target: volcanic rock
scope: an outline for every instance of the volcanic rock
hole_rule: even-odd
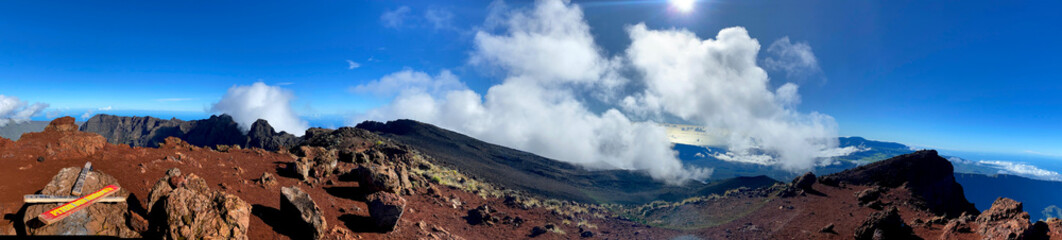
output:
[[[834,229],[835,225],[832,223],[829,224],[823,227],[818,231],[821,233],[836,233],[836,231]]]
[[[1016,201],[1005,197],[1000,197],[992,204],[991,208],[980,214],[975,220],[980,226],[977,232],[987,239],[1026,239],[1027,231],[1031,226],[1029,221],[1030,217],[1028,213],[1023,211],[1022,203]]]
[[[482,224],[489,225],[493,225],[500,220],[492,214],[498,212],[487,205],[482,205],[474,209],[468,211],[468,215],[466,218],[469,224],[475,225]]]
[[[31,236],[45,235],[88,236],[112,236],[126,238],[137,238],[141,235],[128,227],[126,221],[126,215],[128,211],[128,205],[124,202],[117,203],[96,203],[76,212],[61,220],[39,228],[32,227],[36,217],[40,214],[61,205],[57,203],[51,204],[35,204],[27,206],[24,218],[27,228],[26,233]],[[72,187],[79,175],[82,168],[77,167],[63,168],[40,192],[39,194],[59,196],[70,196]],[[116,179],[102,172],[94,171],[88,174],[84,181],[83,189],[90,193],[109,185],[119,185]],[[130,194],[126,189],[121,189],[116,193],[109,196],[116,197],[125,197]],[[61,129],[70,130],[66,127]]]
[[[395,193],[397,193],[401,186],[401,182],[397,174],[389,167],[383,165],[367,164],[355,170],[359,180],[359,186],[371,192],[380,191]]]
[[[160,179],[150,191],[148,204],[153,228],[166,239],[201,239],[205,238],[220,239],[246,239],[252,206],[236,196],[215,190],[210,190],[204,180],[194,174],[181,175],[179,170],[171,169],[166,176]],[[171,186],[170,178],[183,177],[185,183],[178,186]]]
[[[297,232],[302,233],[306,233],[311,236],[301,236],[307,238],[320,239],[326,232],[327,225],[323,214],[320,209],[310,196],[297,187],[283,187],[281,190],[282,195],[280,201],[281,201],[280,210],[286,218],[288,217],[301,220]]]
[[[883,188],[877,187],[873,187],[857,192],[855,195],[860,206],[868,206],[870,203],[878,200],[884,190]]]
[[[386,192],[378,192],[370,194],[366,198],[368,205],[368,210],[372,219],[380,230],[387,231],[391,231],[395,228],[403,214],[406,203],[406,200],[394,193]]]
[[[146,147],[157,147],[169,137],[177,137],[195,146],[204,147],[214,147],[219,145],[263,148],[270,151],[275,151],[286,146],[294,146],[299,139],[293,135],[284,132],[278,133],[273,132],[273,128],[261,119],[251,126],[249,135],[245,135],[239,126],[230,116],[225,114],[212,116],[208,119],[185,121],[177,119],[165,120],[152,117],[125,117],[103,114],[99,114],[91,118],[80,127],[80,131],[96,133],[105,137],[107,142],[114,144],[127,144],[131,146]]]
[[[336,150],[329,150],[322,147],[305,146],[301,146],[296,153],[301,156],[293,165],[295,174],[297,174],[301,179],[306,180],[313,178],[319,178],[326,177],[332,174],[338,164]]]
[[[547,232],[548,231],[544,228],[539,226],[536,226],[532,228],[531,232],[528,236],[533,238],[543,234]]]
[[[245,146],[248,148],[259,148],[274,151],[288,148],[294,146],[298,143],[299,139],[293,135],[286,132],[277,133],[274,129],[266,120],[259,119],[253,123],[247,135],[248,140]]]
[[[854,236],[856,240],[901,239],[919,239],[913,235],[913,231],[910,226],[906,225],[895,207],[890,207],[889,209],[873,213],[858,226]]]
[[[792,185],[793,187],[807,191],[813,190],[812,185],[816,183],[817,180],[815,174],[811,172],[808,172],[803,175],[793,180]]]
[[[862,166],[831,175],[836,177],[840,182],[859,185],[876,185],[889,188],[904,186],[910,190],[912,194],[924,200],[924,206],[936,214],[943,214],[949,217],[956,217],[964,213],[977,214],[978,210],[965,198],[962,187],[955,180],[953,173],[953,167],[949,161],[939,156],[935,150],[923,150]]]
[[[43,150],[45,157],[52,159],[70,159],[81,158],[92,155],[104,147],[107,140],[97,134],[77,131],[77,126],[72,117],[62,117],[54,120],[41,132],[24,133],[18,142],[19,148],[28,149]]]
[[[264,172],[260,178],[258,179],[258,183],[267,188],[270,187],[277,185],[277,181],[275,176],[272,174],[268,172]]]

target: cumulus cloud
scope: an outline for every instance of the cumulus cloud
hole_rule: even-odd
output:
[[[381,16],[381,21],[385,27],[397,28],[401,27],[409,16],[411,9],[407,6],[402,6],[396,9],[384,12]]]
[[[502,83],[490,87],[485,96],[465,88],[454,75],[444,71],[434,78],[425,73],[407,70],[386,76],[377,81],[354,87],[355,92],[373,92],[398,95],[388,106],[370,111],[366,118],[378,120],[409,118],[428,122],[491,142],[532,152],[543,156],[574,163],[593,169],[627,169],[644,171],[656,179],[671,183],[705,179],[711,171],[682,165],[670,148],[664,128],[654,123],[632,121],[615,108],[599,113],[592,112],[578,99],[579,89],[587,89],[606,84],[610,60],[603,57],[593,40],[579,8],[560,1],[538,1],[533,9],[500,9],[508,18],[497,33],[482,31],[476,33],[472,64],[499,70],[506,75]]]
[[[354,61],[350,60],[346,60],[346,61],[348,64],[348,69],[351,70],[358,68],[361,66],[360,64]]]
[[[285,131],[301,137],[308,128],[308,123],[298,117],[291,107],[291,102],[294,98],[294,94],[290,91],[280,87],[267,85],[261,82],[257,82],[249,86],[234,86],[229,89],[219,102],[215,103],[211,108],[210,112],[230,114],[243,131],[248,131],[252,124],[259,119],[267,120],[271,126],[280,131]]]
[[[611,57],[597,46],[579,6],[560,0],[539,0],[529,9],[511,9],[500,2],[494,3],[483,27],[475,35],[470,64],[501,75],[503,80],[482,95],[467,88],[456,77],[446,71],[435,76],[407,69],[352,88],[355,93],[372,93],[395,97],[389,105],[369,111],[363,118],[378,120],[409,118],[431,123],[491,142],[582,165],[591,169],[627,169],[644,171],[656,179],[672,183],[706,178],[712,170],[686,166],[675,157],[663,127],[656,123],[664,119],[677,119],[724,133],[729,152],[713,154],[720,159],[779,166],[796,171],[830,163],[829,158],[862,150],[857,148],[838,149],[836,123],[832,117],[815,112],[803,113],[795,110],[800,101],[797,84],[785,83],[776,88],[771,85],[766,71],[756,64],[761,45],[741,27],[723,29],[712,39],[702,39],[691,32],[679,29],[651,30],[642,23],[627,28],[632,44],[622,53]],[[589,99],[598,99],[593,108],[588,104]]]
[[[757,40],[750,37],[743,27],[724,28],[712,39],[702,39],[687,30],[650,30],[643,23],[628,28],[632,42],[626,53],[633,67],[641,73],[646,87],[642,92],[626,97],[623,101],[624,108],[632,113],[647,116],[673,116],[714,129],[725,129],[730,159],[775,164],[794,171],[807,169],[828,160],[827,156],[838,144],[835,120],[829,116],[815,112],[799,113],[794,106],[800,102],[796,84],[787,83],[772,91],[767,73],[755,63],[760,46]],[[752,157],[764,153],[770,157]]]
[[[777,40],[770,45],[766,51],[770,56],[764,59],[764,66],[771,70],[784,71],[788,79],[804,79],[821,74],[821,69],[810,45],[805,42],[792,43],[788,36]]]
[[[21,123],[29,121],[31,117],[38,115],[43,112],[43,110],[50,105],[43,103],[36,103],[30,104],[17,98],[18,97],[10,96],[0,95],[0,127],[13,123]]]

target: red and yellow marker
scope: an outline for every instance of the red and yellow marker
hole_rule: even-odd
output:
[[[75,212],[76,212],[92,204],[109,195],[117,192],[121,188],[115,185],[109,185],[95,192],[82,197],[45,212],[41,213],[38,217],[43,223],[48,224],[55,222],[64,218]]]

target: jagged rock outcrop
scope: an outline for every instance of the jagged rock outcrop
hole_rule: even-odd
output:
[[[977,231],[980,234],[986,239],[1040,239],[1031,236],[1045,234],[1035,231],[1029,231],[1039,229],[1031,229],[1030,218],[1029,214],[1023,210],[1022,203],[1016,201],[1005,197],[1000,197],[992,204],[991,208],[980,214],[975,220],[980,226]]]
[[[97,134],[78,131],[75,123],[75,119],[71,117],[62,117],[54,120],[41,132],[25,133],[17,143],[19,148],[41,150],[47,159],[63,159],[82,158],[94,154],[106,145],[106,139]]]
[[[870,240],[893,239],[921,239],[914,235],[911,227],[905,224],[895,207],[891,207],[885,210],[873,213],[857,227],[854,237],[858,240]]]
[[[387,142],[385,139],[364,129],[348,127],[342,127],[334,130],[319,128],[312,128],[307,130],[300,145],[314,146],[321,147],[338,151],[339,160],[347,162],[353,162],[356,155],[379,143]]]
[[[924,150],[899,156],[830,175],[831,178],[844,183],[862,185],[875,185],[890,188],[895,188],[904,186],[910,190],[912,194],[924,200],[924,206],[936,214],[943,214],[949,217],[956,217],[964,213],[977,214],[978,210],[965,198],[962,186],[955,181],[953,167],[949,161],[939,156],[935,150]]]
[[[378,192],[370,194],[366,198],[368,205],[368,210],[377,228],[383,231],[392,231],[397,225],[405,210],[406,200],[394,193],[386,192]]]
[[[251,148],[259,148],[273,151],[281,149],[286,149],[296,145],[300,139],[286,132],[277,133],[271,125],[266,120],[260,119],[252,124],[247,134],[248,140],[244,147]]]
[[[337,151],[333,149],[327,149],[320,147],[306,146],[302,146],[297,149],[296,154],[301,156],[290,166],[293,167],[293,172],[303,180],[309,181],[312,179],[326,177],[332,174],[338,164],[337,155]]]
[[[124,202],[117,203],[96,203],[75,213],[61,220],[39,228],[32,227],[32,222],[39,214],[62,205],[58,203],[52,204],[33,204],[28,206],[23,219],[27,226],[26,233],[32,236],[49,236],[53,235],[76,236],[112,236],[126,238],[136,238],[141,236],[127,225],[128,204]],[[59,196],[70,196],[72,188],[82,168],[71,167],[63,169],[41,190],[40,194]],[[119,185],[116,179],[102,172],[94,171],[87,175],[83,186],[84,192],[90,193],[109,185]],[[120,189],[119,192],[109,195],[115,197],[127,197],[130,193],[124,189]]]
[[[79,127],[81,131],[97,133],[106,138],[108,142],[115,144],[127,144],[131,146],[150,147],[157,147],[169,137],[177,137],[193,145],[201,147],[214,147],[218,145],[235,145],[245,147],[257,147],[272,151],[296,145],[299,139],[293,135],[283,132],[277,134],[273,129],[265,120],[260,120],[251,126],[249,133],[245,135],[239,126],[230,116],[225,114],[212,116],[208,119],[185,121],[177,119],[164,120],[152,117],[127,117],[99,114],[91,118]]]
[[[285,218],[298,219],[299,225],[296,232],[305,234],[307,236],[298,236],[299,238],[310,239],[320,239],[326,232],[327,225],[323,214],[317,205],[307,193],[296,187],[284,187],[281,189],[280,210],[283,213]]]
[[[148,210],[152,227],[163,239],[247,239],[247,234],[251,212],[251,205],[236,196],[216,190],[210,190],[205,180],[193,174],[181,174],[178,169],[171,169],[166,176],[160,179],[151,190],[149,194]]]

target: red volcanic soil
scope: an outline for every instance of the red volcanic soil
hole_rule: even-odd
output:
[[[657,223],[653,227],[616,217],[578,219],[543,208],[522,209],[507,205],[502,198],[484,198],[465,190],[432,184],[433,193],[422,187],[402,196],[407,202],[405,212],[395,230],[385,233],[374,231],[365,200],[365,194],[354,180],[338,175],[320,179],[321,184],[311,185],[292,177],[285,168],[296,159],[293,155],[256,149],[233,149],[225,152],[191,146],[174,138],[156,149],[107,144],[100,135],[77,131],[70,117],[57,120],[43,132],[24,134],[17,143],[0,137],[0,197],[0,213],[5,217],[0,223],[0,235],[13,235],[23,232],[19,209],[23,207],[22,196],[40,191],[61,168],[82,166],[90,160],[95,170],[112,176],[132,194],[131,211],[142,211],[150,188],[172,168],[179,168],[183,174],[193,173],[201,177],[212,187],[237,196],[252,205],[248,239],[290,239],[294,233],[288,218],[280,216],[280,187],[297,186],[310,195],[324,214],[329,232],[324,239],[446,239],[452,236],[467,239],[527,239],[533,228],[553,224],[566,234],[544,233],[535,239],[582,239],[580,228],[572,222],[585,221],[594,227],[586,227],[597,239],[667,239],[684,236],[708,239],[852,239],[855,231],[866,218],[879,210],[859,206],[855,194],[869,186],[852,185],[836,187],[814,184],[807,194],[784,198],[775,196],[776,191],[767,189],[739,192],[699,202],[680,204],[668,216],[651,216],[673,221],[693,223],[710,218],[717,223],[670,230]],[[935,215],[910,203],[914,198],[905,187],[889,188],[879,199],[887,206],[896,206],[904,222],[913,225],[914,233],[925,239],[940,239],[944,224],[914,224],[916,218],[926,222]],[[523,218],[524,223],[518,226],[512,224],[472,225],[466,219],[469,211],[485,204],[511,216]],[[276,175],[278,184],[266,187],[256,181],[264,172]],[[947,239],[981,239],[977,233],[960,233]],[[353,163],[339,161],[338,167],[342,173],[358,166]],[[818,231],[828,224],[834,224],[834,234]],[[977,230],[976,222],[970,228]]]
[[[297,186],[307,192],[322,210],[330,231],[328,238],[401,239],[432,238],[426,234],[441,235],[436,229],[467,239],[501,239],[526,238],[533,227],[552,223],[567,233],[563,235],[551,233],[540,235],[541,239],[579,238],[578,227],[561,224],[565,219],[545,209],[526,210],[505,205],[502,199],[486,198],[458,189],[437,185],[437,194],[429,195],[421,188],[412,195],[402,195],[407,201],[407,208],[396,230],[387,234],[373,231],[363,193],[359,192],[357,181],[336,176],[320,179],[322,184],[311,186],[287,174],[284,168],[295,159],[292,155],[255,149],[234,149],[224,152],[191,146],[179,141],[172,141],[157,148],[145,148],[108,144],[97,134],[76,131],[76,127],[69,131],[50,131],[24,134],[17,143],[0,137],[0,185],[0,213],[5,217],[0,223],[0,235],[14,235],[20,231],[22,216],[14,216],[23,205],[22,196],[40,191],[61,168],[83,166],[86,161],[91,161],[95,170],[112,176],[139,201],[140,206],[146,205],[149,189],[172,168],[179,168],[183,174],[193,173],[201,177],[211,186],[237,196],[251,204],[253,212],[248,234],[249,239],[289,239],[291,233],[280,215],[280,187]],[[526,221],[520,226],[497,224],[493,226],[471,225],[464,219],[468,211],[484,204]],[[601,236],[639,233],[643,238],[663,232],[625,221],[596,219],[590,221],[599,228],[591,230]],[[279,184],[266,188],[255,181],[266,172],[276,175]],[[338,168],[349,169],[357,167],[352,163],[340,162]],[[57,149],[61,142],[73,143],[70,149]],[[460,199],[461,205],[456,208],[447,199]],[[99,149],[92,149],[89,145],[99,145]]]

